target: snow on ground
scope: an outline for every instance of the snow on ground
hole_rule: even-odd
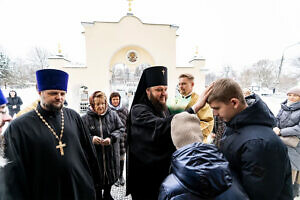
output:
[[[39,96],[35,88],[36,87],[30,87],[32,88],[18,89],[2,89],[3,92],[6,97],[8,97],[9,93],[10,90],[15,90],[18,96],[21,97],[21,98],[23,102],[23,106],[22,104],[21,109],[24,108],[29,105],[37,99],[39,98]]]
[[[37,99],[39,98],[39,96],[34,86],[30,88],[20,89],[5,89],[1,88],[2,91],[5,96],[8,97],[9,95],[9,91],[11,90],[15,90],[18,96],[21,97],[21,98],[23,102],[23,106],[22,104],[21,109],[25,108]],[[8,123],[7,122],[3,128],[2,133],[3,134],[8,125]]]

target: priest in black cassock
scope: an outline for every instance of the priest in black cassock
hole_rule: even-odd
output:
[[[170,113],[166,106],[167,94],[167,68],[162,66],[157,66],[153,67],[150,67],[144,70],[138,85],[130,111],[127,125],[128,130],[127,177],[127,194],[131,194],[133,200],[158,200],[159,188],[162,182],[167,176],[169,172],[171,156],[175,149],[171,137],[170,131],[171,121],[173,117]],[[196,113],[206,104],[202,97],[208,95],[212,87],[208,87],[200,97],[197,103],[191,108],[186,111],[192,114]]]
[[[9,162],[4,169],[5,171],[5,181],[7,192],[4,199],[23,200],[95,200],[95,187],[98,187],[99,175],[99,168],[94,148],[91,142],[87,131],[78,113],[63,106],[67,90],[68,74],[60,70],[48,69],[36,71],[38,91],[40,98],[40,102],[37,108],[12,121],[4,133],[5,137],[5,154]]]

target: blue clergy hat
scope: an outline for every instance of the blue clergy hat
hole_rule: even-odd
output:
[[[0,105],[6,104],[7,102],[7,100],[4,95],[1,89],[0,90]]]
[[[60,90],[67,91],[68,79],[69,75],[65,72],[60,70],[52,69],[44,69],[36,71],[36,75],[38,91],[49,90]]]

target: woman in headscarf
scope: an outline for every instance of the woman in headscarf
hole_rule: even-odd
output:
[[[119,145],[118,140],[120,136],[124,131],[124,127],[116,112],[112,110],[108,107],[107,99],[105,93],[100,91],[96,91],[90,96],[89,100],[90,106],[86,114],[82,118],[84,122],[87,126],[90,132],[91,138],[96,150],[97,155],[100,168],[102,188],[101,190],[97,191],[97,200],[113,200],[113,199],[110,193],[112,185],[118,180],[119,174]],[[104,194],[102,196],[102,190],[104,190]]]
[[[109,107],[117,113],[123,124],[126,128],[126,123],[128,116],[128,108],[122,105],[121,96],[118,92],[112,92],[109,99]],[[127,147],[126,138],[126,132],[123,132],[121,136],[119,141],[120,147],[120,172],[119,179],[116,183],[115,186],[124,186],[125,182],[124,177],[123,179],[123,174],[125,159],[125,155]]]
[[[299,143],[300,135],[300,87],[292,87],[287,93],[287,99],[281,104],[281,108],[277,116],[277,127],[273,128],[274,132],[279,135],[282,140],[286,145],[288,149],[288,152],[292,168],[293,197],[299,196],[300,173],[300,147]]]

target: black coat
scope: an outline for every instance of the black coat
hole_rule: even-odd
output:
[[[232,169],[236,172],[241,183],[251,200],[284,200],[282,199],[290,200],[292,199],[291,176],[291,167],[286,147],[272,129],[276,123],[276,119],[265,103],[255,94],[247,97],[249,103],[251,98],[253,103],[244,110],[232,118],[226,125],[227,127],[221,142],[220,148],[229,162]]]
[[[63,108],[64,116],[64,129],[62,141],[67,146],[63,148],[65,156],[61,156],[60,151],[56,147],[59,143],[47,126],[43,123],[34,110],[27,113],[13,120],[5,132],[5,154],[9,161],[4,169],[4,173],[7,189],[7,193],[4,199],[21,200],[61,200],[65,199],[80,200],[86,199],[91,200],[95,199],[95,191],[94,184],[100,184],[99,169],[94,148],[90,140],[89,134],[80,117],[75,111],[67,108]],[[37,109],[44,118],[59,136],[60,135],[61,125],[61,116],[60,112],[50,112],[43,109],[38,105]]]
[[[115,111],[118,115],[122,122],[125,127],[126,127],[126,123],[128,116],[128,109],[124,106],[119,109],[117,109],[113,106],[111,104],[111,109]],[[126,130],[121,134],[119,142],[120,144],[120,156],[124,156],[126,152],[127,144],[126,139],[127,137]]]
[[[86,115],[82,116],[83,121],[87,126],[89,130],[91,137],[98,136],[104,139],[108,137],[111,139],[111,145],[105,146],[99,145],[95,145],[96,150],[99,164],[100,168],[101,177],[101,181],[102,185],[110,185],[116,182],[119,176],[120,171],[119,156],[119,144],[118,140],[122,132],[124,132],[124,126],[120,120],[116,112],[108,108],[106,113],[104,115],[100,116],[96,113],[90,109],[88,110]]]
[[[145,104],[137,104],[132,107],[128,127],[128,147],[129,151],[127,161],[128,161],[127,188],[127,194],[142,194],[150,199],[157,199],[160,185],[169,173],[171,158],[172,153],[176,150],[171,139],[171,121],[174,115],[170,115],[169,111],[158,113],[149,101],[145,100]],[[187,111],[193,113],[192,108]]]
[[[219,151],[215,145],[200,143],[194,143],[184,146],[173,153],[171,169],[172,173],[166,178],[161,186],[160,191],[159,200],[203,200],[207,199],[222,200],[245,200],[249,199],[247,195],[244,191],[236,177],[233,176],[229,168],[229,164],[222,154]]]
[[[18,113],[20,111],[20,107],[23,103],[20,97],[16,95],[18,94],[15,91],[15,96],[13,97],[11,97],[10,93],[8,98],[7,96],[7,101],[8,101],[7,105],[9,110],[10,115],[12,115]],[[13,106],[16,106],[16,108],[13,108]]]

